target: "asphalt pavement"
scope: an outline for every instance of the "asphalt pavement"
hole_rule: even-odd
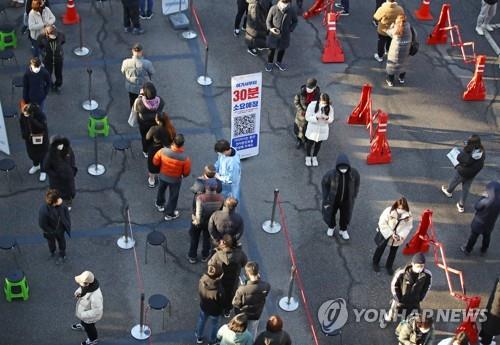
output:
[[[205,50],[199,39],[187,41],[171,27],[156,0],[153,20],[141,22],[147,33],[137,37],[123,32],[120,1],[91,2],[79,1],[76,6],[83,20],[83,44],[92,50],[88,57],[76,57],[71,51],[78,45],[79,25],[65,26],[59,20],[65,9],[64,1],[52,1],[58,28],[66,34],[64,84],[60,94],[50,94],[45,104],[50,134],[63,134],[72,140],[78,168],[77,195],[72,209],[73,237],[68,240],[68,262],[58,267],[48,259],[47,245],[37,225],[37,213],[48,185],[27,174],[30,165],[16,119],[6,119],[10,146],[19,174],[12,174],[10,191],[4,176],[0,176],[0,236],[17,237],[22,252],[17,258],[30,283],[30,299],[25,302],[0,300],[0,345],[77,345],[85,336],[69,329],[74,319],[74,276],[87,269],[93,271],[100,282],[104,298],[104,317],[97,325],[102,344],[137,344],[130,334],[131,327],[139,322],[139,297],[143,288],[146,296],[161,292],[172,301],[171,313],[166,315],[166,328],[162,330],[162,312],[149,310],[146,318],[153,331],[150,344],[195,344],[194,329],[198,314],[197,283],[205,265],[187,263],[192,176],[183,182],[179,201],[180,219],[167,223],[154,207],[156,191],[147,187],[146,160],[141,156],[138,129],[128,127],[128,99],[120,69],[121,61],[130,54],[130,47],[139,40],[158,71],[153,80],[178,131],[186,136],[186,151],[193,160],[193,176],[198,176],[205,164],[216,161],[213,145],[217,139],[230,137],[230,76],[263,71],[263,91],[260,154],[242,161],[242,200],[239,209],[245,219],[244,247],[250,258],[261,263],[263,278],[273,285],[260,326],[263,330],[266,317],[274,313],[281,315],[295,345],[314,344],[302,302],[297,312],[282,312],[276,304],[287,292],[290,264],[284,232],[272,235],[262,232],[261,223],[270,217],[274,188],[278,188],[287,225],[320,344],[340,344],[340,337],[328,338],[321,333],[316,313],[325,300],[344,298],[350,315],[342,331],[343,344],[395,344],[393,325],[381,330],[377,322],[356,322],[354,309],[388,308],[390,277],[383,271],[375,274],[371,267],[376,224],[381,211],[402,195],[408,198],[416,226],[423,210],[431,208],[438,239],[444,244],[449,266],[463,271],[468,294],[481,296],[483,306],[500,270],[499,224],[494,231],[488,256],[480,257],[477,251],[467,258],[458,249],[468,236],[473,204],[490,180],[499,178],[500,153],[497,56],[486,40],[473,31],[480,3],[451,0],[453,22],[459,25],[464,41],[474,41],[476,52],[488,56],[485,72],[487,99],[481,102],[465,102],[460,99],[475,67],[463,62],[459,48],[449,46],[427,46],[424,42],[435,22],[419,22],[409,15],[420,39],[420,52],[410,60],[406,85],[389,89],[384,82],[385,65],[373,60],[377,35],[370,21],[375,1],[351,2],[351,16],[341,18],[337,29],[347,60],[341,64],[322,64],[320,60],[325,33],[321,17],[299,22],[284,60],[289,66],[289,71],[264,72],[265,51],[255,58],[247,53],[243,37],[232,36],[236,1],[194,1],[209,44],[208,74],[214,81],[210,87],[199,86],[195,79],[203,73]],[[330,94],[335,110],[335,121],[318,157],[320,167],[306,168],[303,151],[294,149],[292,98],[303,82],[314,76],[322,90]],[[322,174],[333,167],[339,152],[347,153],[361,176],[361,186],[349,230],[351,241],[328,237],[320,212]],[[454,200],[447,199],[439,189],[454,172],[445,154],[473,133],[480,134],[486,149],[486,165],[473,184],[464,215],[457,213]],[[388,137],[392,152],[392,164],[368,166],[365,159],[369,151],[368,132],[363,127],[347,125],[345,120],[357,103],[363,83],[373,84],[373,107],[389,113]],[[94,158],[94,142],[86,135],[88,113],[80,107],[88,92],[87,68],[92,68],[93,97],[108,114],[112,128],[110,137],[98,140],[99,159],[108,171],[97,178],[85,173]],[[21,36],[15,53],[20,66],[8,62],[0,67],[1,105],[11,105],[21,98],[20,88],[11,97],[11,78],[22,73],[30,56],[28,39]],[[444,272],[432,264],[432,253],[426,255],[433,277],[432,289],[423,306],[427,308],[460,308],[464,305],[450,296]],[[138,278],[134,253],[115,246],[124,226],[123,210],[129,205],[136,245]],[[146,234],[156,228],[167,236],[167,263],[163,263],[161,249],[149,248],[147,265],[144,261]],[[132,139],[134,156],[118,154],[111,162],[111,141],[120,136]],[[15,266],[13,254],[2,250],[0,266],[2,277]],[[451,334],[459,322],[437,323],[437,339]],[[21,9],[7,9],[0,21],[20,24]],[[409,14],[418,7],[418,2],[401,2]],[[432,1],[431,10],[436,20],[442,2]],[[410,260],[398,253],[396,267]],[[499,29],[490,35],[500,41]],[[459,279],[453,279],[455,289],[459,289]]]

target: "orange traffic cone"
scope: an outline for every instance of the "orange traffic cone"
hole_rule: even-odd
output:
[[[303,14],[303,17],[304,19],[308,19],[320,13],[323,8],[324,2],[326,0],[316,0],[312,6]]]
[[[372,111],[372,103],[371,96],[372,86],[369,84],[364,84],[362,90],[360,100],[358,104],[354,109],[349,117],[348,116],[347,122],[348,124],[361,125],[367,125],[369,124]]]
[[[420,8],[414,12],[416,18],[422,21],[428,21],[433,19],[432,15],[430,12],[430,0],[422,0],[422,2]]]
[[[388,115],[380,110],[377,112],[378,122],[377,131],[374,138],[371,142],[370,152],[367,157],[367,164],[386,164],[391,163],[391,152],[387,138],[386,132],[387,132]]]
[[[432,213],[431,209],[425,209],[422,215],[420,223],[418,229],[413,237],[406,245],[402,252],[405,255],[413,255],[417,253],[426,253],[429,249],[429,238],[427,234],[428,229],[431,223]]]
[[[447,41],[447,31],[444,29],[447,27],[451,27],[450,12],[450,4],[443,4],[442,7],[439,19],[432,32],[429,36],[427,40],[427,45],[445,44]]]
[[[341,63],[345,61],[344,54],[341,45],[339,41],[336,37],[336,21],[339,16],[339,12],[329,12],[327,16],[326,30],[326,38],[322,56],[321,61],[324,63]]]
[[[461,332],[465,332],[467,334],[470,344],[477,344],[479,341],[479,335],[476,323],[475,317],[473,317],[474,313],[470,310],[479,308],[481,300],[480,296],[475,296],[470,298],[469,298],[467,302],[468,304],[466,308],[466,312],[470,313],[472,317],[466,317],[464,321],[459,325],[455,332],[457,334]],[[475,314],[476,316],[479,314]]]
[[[80,18],[77,12],[74,2],[74,0],[68,0],[66,8],[66,13],[63,15],[62,20],[63,24],[67,25],[71,25],[79,23],[80,19]]]
[[[485,66],[486,57],[483,55],[479,55],[476,60],[476,65],[475,72],[473,77],[467,86],[467,90],[463,94],[463,100],[468,101],[480,101],[485,100],[486,95],[486,91],[485,86],[483,81],[483,77]]]

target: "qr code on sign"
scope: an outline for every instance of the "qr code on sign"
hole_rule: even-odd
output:
[[[234,126],[233,131],[233,136],[236,137],[242,135],[250,134],[255,132],[256,119],[256,115],[254,114],[249,114],[251,115],[246,115],[235,117],[233,123]]]

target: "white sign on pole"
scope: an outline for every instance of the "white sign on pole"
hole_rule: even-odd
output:
[[[180,12],[185,11],[188,9],[188,0],[162,0],[162,11],[163,15],[168,15]]]
[[[5,125],[4,116],[1,101],[0,103],[0,150],[8,155],[10,155],[10,151],[8,142],[7,131]]]
[[[245,158],[258,155],[259,151],[261,106],[262,98],[262,72],[231,77],[231,146],[237,150],[241,158]]]

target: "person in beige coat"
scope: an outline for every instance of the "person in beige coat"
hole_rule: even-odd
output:
[[[406,198],[402,197],[391,206],[386,208],[382,213],[379,219],[375,240],[377,247],[373,256],[373,268],[377,273],[379,270],[379,263],[387,245],[390,245],[390,251],[386,263],[386,269],[391,276],[394,273],[392,268],[398,247],[402,244],[411,231],[413,226],[413,219]]]
[[[329,133],[329,126],[334,120],[334,109],[331,104],[329,95],[325,93],[321,93],[319,101],[314,101],[309,104],[307,108],[305,118],[308,124],[305,135],[306,139],[306,149],[305,166],[318,166],[317,156],[319,152],[322,142],[328,139]],[[315,150],[312,152],[313,145]]]
[[[387,35],[386,32],[395,21],[398,16],[404,14],[403,8],[397,4],[396,0],[388,0],[380,6],[373,15],[373,19],[378,23],[377,29],[378,37],[377,53],[374,54],[374,58],[379,62],[383,62],[383,58],[386,51],[389,51],[391,41],[391,37]]]
[[[75,323],[70,327],[74,330],[84,330],[87,334],[88,338],[80,344],[85,345],[96,345],[98,342],[98,336],[95,323],[101,319],[103,315],[103,297],[99,285],[99,283],[91,271],[85,271],[74,278],[79,287],[75,292],[74,295],[77,299],[75,315],[80,321],[79,323]]]

